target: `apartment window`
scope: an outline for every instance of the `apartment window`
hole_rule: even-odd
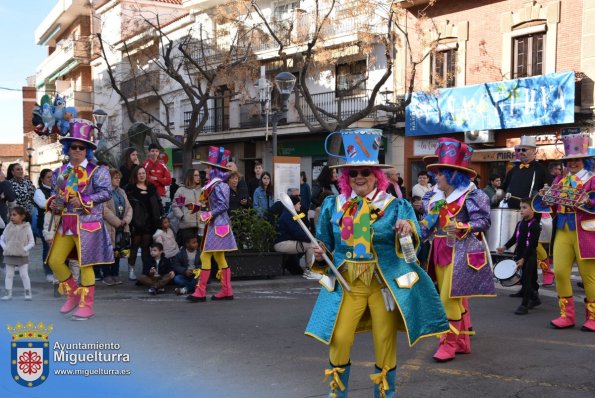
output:
[[[432,63],[431,84],[440,87],[452,87],[456,86],[456,68],[457,48],[450,48],[443,50],[438,49],[432,56]]]
[[[545,33],[543,32],[536,33],[513,38],[512,55],[512,70],[513,78],[520,78],[541,75],[543,74],[544,46]]]
[[[292,11],[300,7],[300,1],[291,1],[282,3],[276,5],[274,9],[274,16],[275,20],[280,21],[289,18]]]
[[[337,95],[341,94],[346,95],[360,95],[365,94],[366,86],[364,81],[362,81],[366,76],[367,65],[366,60],[362,60],[349,63],[339,64],[336,68],[336,86],[335,90]],[[360,81],[360,83],[356,82]]]

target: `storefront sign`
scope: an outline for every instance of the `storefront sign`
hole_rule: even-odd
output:
[[[414,141],[413,152],[413,156],[424,156],[431,155],[435,154],[436,149],[438,145],[438,139],[420,139]]]
[[[563,72],[527,78],[455,88],[441,89],[434,93],[417,92],[412,95],[411,103],[406,107],[406,136],[418,136],[478,130],[519,128],[523,127],[574,123],[575,72]]]
[[[474,162],[506,162],[514,160],[514,148],[498,148],[496,149],[483,149],[474,151],[471,161]],[[560,159],[563,155],[563,145],[544,145],[537,148],[536,159],[541,160],[545,160]]]

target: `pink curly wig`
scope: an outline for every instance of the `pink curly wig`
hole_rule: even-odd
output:
[[[345,197],[349,198],[351,194],[352,190],[349,181],[349,175],[348,175],[351,170],[369,168],[373,173],[377,180],[376,188],[379,190],[384,191],[386,190],[389,184],[389,180],[381,169],[377,167],[361,166],[356,167],[345,167],[341,168],[339,177],[338,178],[338,183],[340,191]]]

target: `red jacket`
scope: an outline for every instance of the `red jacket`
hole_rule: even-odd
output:
[[[147,174],[147,181],[151,182],[156,188],[159,196],[166,196],[166,191],[165,187],[171,185],[171,175],[169,171],[163,162],[158,159],[158,160],[154,162],[149,159],[146,159],[143,166],[146,170]]]

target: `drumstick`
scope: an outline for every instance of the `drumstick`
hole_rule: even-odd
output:
[[[355,139],[356,141],[359,145],[363,151],[366,156],[366,157],[370,158],[370,155],[366,148],[361,140],[361,138],[357,135],[355,135]]]
[[[327,255],[323,252],[322,256],[327,265],[328,265],[339,281],[345,290],[351,291],[350,287],[338,270],[334,265]],[[297,215],[295,208],[292,201],[286,193],[280,193],[280,200],[284,206],[293,216]],[[296,221],[308,237],[313,245],[317,248],[321,248],[317,241],[305,225],[302,220],[298,218]]]

